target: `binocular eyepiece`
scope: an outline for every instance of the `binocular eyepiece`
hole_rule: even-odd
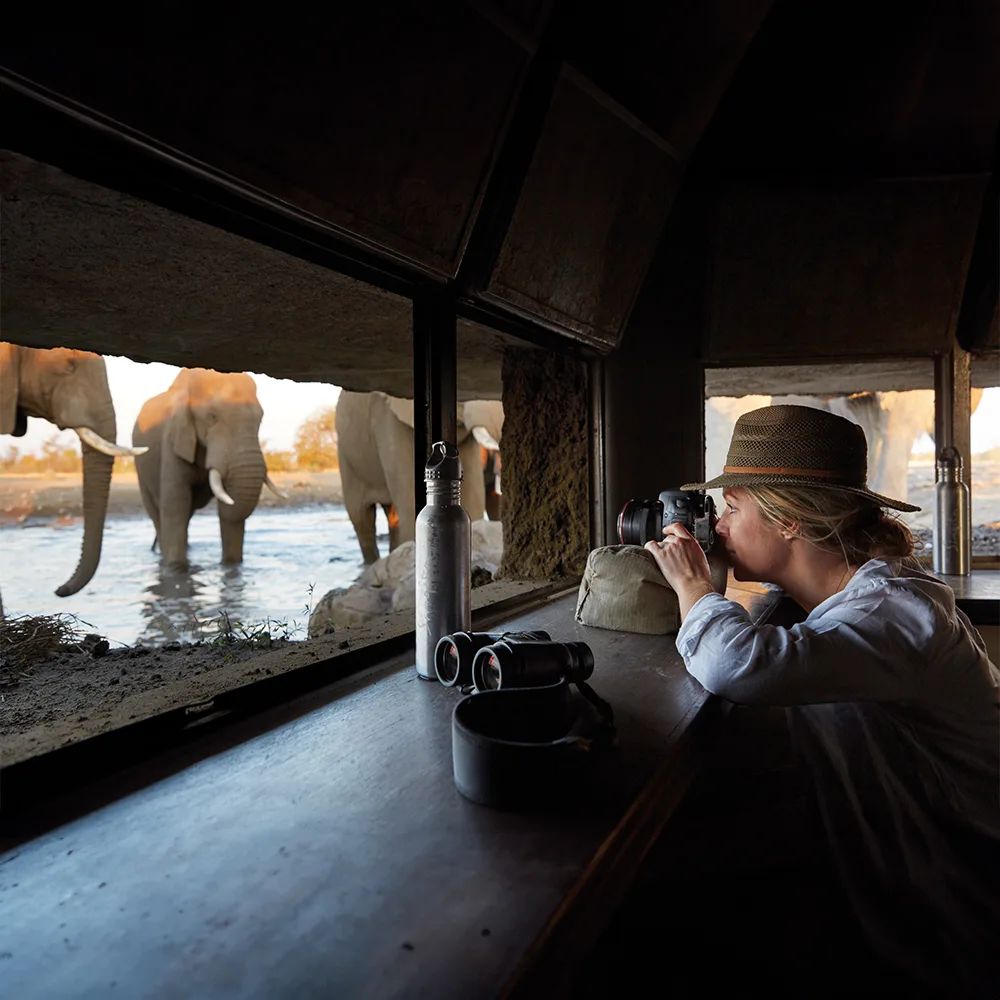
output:
[[[587,680],[593,674],[594,658],[589,646],[583,642],[521,641],[509,637],[483,647],[475,654],[472,664],[472,682],[477,692],[507,688],[539,687],[558,683],[563,680],[578,682]]]
[[[505,639],[519,640],[549,640],[550,636],[546,631],[533,631],[498,633],[456,632],[441,638],[436,645],[434,655],[434,668],[439,681],[446,686],[466,686],[472,683],[472,673],[474,656],[483,648]]]

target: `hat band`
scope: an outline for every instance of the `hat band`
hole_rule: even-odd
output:
[[[789,467],[757,467],[735,466],[725,465],[723,471],[727,474],[756,474],[779,475],[791,475],[815,478],[832,479],[838,479],[843,478],[840,474],[834,471],[819,469],[809,469]]]

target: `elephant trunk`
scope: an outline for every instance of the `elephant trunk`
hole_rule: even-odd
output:
[[[234,456],[223,478],[225,492],[233,500],[232,504],[218,503],[222,548],[222,562],[227,563],[238,563],[243,561],[244,522],[253,512],[257,505],[266,475],[266,466],[262,455],[259,451]]]
[[[113,457],[103,454],[84,443],[82,447],[83,459],[83,496],[84,532],[80,560],[71,578],[56,590],[56,595],[62,597],[73,595],[83,588],[93,577],[100,559],[113,463]]]

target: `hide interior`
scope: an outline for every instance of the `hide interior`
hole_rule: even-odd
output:
[[[500,397],[502,355],[513,334],[589,356],[662,358],[682,348],[685,373],[778,364],[816,383],[816,359],[836,364],[893,362],[906,381],[925,378],[926,358],[955,344],[974,352],[973,374],[994,367],[999,344],[996,302],[996,159],[1000,93],[1000,8],[985,0],[949,6],[743,0],[602,6],[526,0],[490,3],[446,1],[347,6],[305,22],[207,20],[196,34],[168,25],[125,35],[114,21],[70,32],[44,12],[21,12],[0,43],[5,112],[3,172],[3,337],[30,346],[64,345],[180,365],[200,365],[412,395],[411,295],[443,288],[458,304],[459,397]],[[664,253],[694,284],[680,313],[669,294],[653,307]],[[694,236],[677,247],[679,218]]]

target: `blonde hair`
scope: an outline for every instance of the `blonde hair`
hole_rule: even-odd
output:
[[[847,565],[860,565],[873,558],[913,561],[914,540],[909,528],[897,517],[885,511],[875,501],[848,491],[791,486],[787,487],[747,486],[746,490],[753,498],[765,519],[785,528],[796,522],[798,526],[797,535],[822,549],[842,553]]]

